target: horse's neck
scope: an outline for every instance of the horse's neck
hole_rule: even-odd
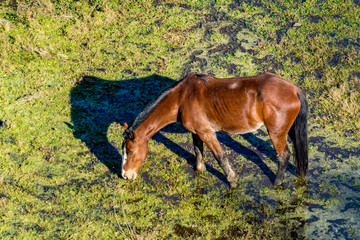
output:
[[[157,132],[162,128],[169,124],[177,121],[178,110],[179,106],[178,101],[178,91],[172,92],[161,101],[157,105],[149,114],[141,124],[137,128],[135,131],[135,135],[142,138],[147,141]]]

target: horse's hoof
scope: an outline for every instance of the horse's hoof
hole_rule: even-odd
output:
[[[205,165],[199,165],[201,166],[196,166],[196,171],[197,173],[201,173],[205,171],[206,169]]]
[[[307,179],[304,177],[299,177],[295,179],[295,183],[297,187],[307,187],[308,183],[307,184]]]
[[[285,189],[284,185],[285,184],[281,183],[277,185],[274,184],[274,189],[280,191]]]
[[[282,185],[284,178],[283,176],[278,176],[275,178],[274,185],[275,186]]]
[[[274,184],[274,186],[278,186],[282,185],[282,181],[280,180],[275,179]]]
[[[230,188],[232,189],[237,187],[237,182],[235,181],[231,182],[229,182],[230,184]]]

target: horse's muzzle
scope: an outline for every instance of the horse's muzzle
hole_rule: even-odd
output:
[[[137,175],[137,174],[136,172],[132,170],[129,170],[125,172],[122,174],[122,177],[125,179],[133,180],[136,179]]]

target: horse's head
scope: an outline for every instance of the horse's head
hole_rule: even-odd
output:
[[[125,131],[123,135],[124,139],[122,146],[123,152],[122,167],[121,174],[124,179],[135,179],[140,168],[142,164],[148,153],[148,147],[147,142],[141,139],[136,138],[134,131],[129,129],[127,124],[125,122],[124,127]]]

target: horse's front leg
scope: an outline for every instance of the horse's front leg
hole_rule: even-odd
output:
[[[236,176],[234,172],[231,168],[229,164],[228,160],[224,154],[219,142],[218,141],[215,133],[214,132],[210,132],[208,133],[202,134],[198,134],[200,138],[209,148],[212,152],[217,161],[224,171],[226,177],[229,182],[231,188],[236,188],[237,184]]]
[[[222,151],[220,152],[222,153],[213,153],[216,159],[224,171],[226,177],[229,182],[230,186],[230,188],[235,188],[237,185],[237,181],[236,176],[234,172],[231,168],[229,164],[228,160]]]
[[[198,172],[202,172],[206,170],[205,163],[204,165],[203,158],[203,142],[197,134],[192,133],[193,142],[194,146],[194,149],[196,157],[196,171]]]

